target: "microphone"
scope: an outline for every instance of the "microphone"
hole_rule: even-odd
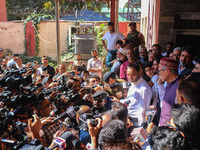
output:
[[[50,112],[50,116],[48,118],[52,117],[58,114],[58,110],[56,109],[55,109]]]
[[[150,105],[149,108],[146,113],[146,116],[148,116],[148,124],[152,121],[154,117],[156,112],[156,108],[155,105]]]
[[[61,119],[68,117],[71,119],[76,119],[76,111],[79,110],[79,106],[75,106],[75,107],[72,106],[70,107],[63,113],[57,118],[52,121],[54,122]]]
[[[65,131],[70,128],[70,125],[71,119],[67,117],[61,125],[59,129],[61,131]]]
[[[140,142],[145,142],[147,138],[147,134],[144,129],[143,127],[137,127],[139,128],[134,128],[131,133],[131,135],[134,140],[135,141],[139,139]]]
[[[67,145],[71,143],[74,138],[73,134],[69,131],[65,132],[61,137],[58,137],[52,141],[56,144],[52,149],[51,147],[52,150],[56,148],[59,148],[61,150],[65,149],[67,146]]]
[[[128,100],[123,103],[127,108],[129,106],[130,102],[130,100]]]

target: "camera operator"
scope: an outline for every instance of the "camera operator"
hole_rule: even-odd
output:
[[[59,129],[61,125],[61,123],[62,122],[58,121],[53,124],[49,124],[41,127],[40,136],[40,137],[43,142],[43,146],[48,146],[50,145],[52,140],[53,140],[53,136]],[[55,108],[53,104],[47,99],[45,99],[37,105],[36,108],[38,112],[38,114],[40,118],[44,117],[48,117],[50,116],[50,112]],[[52,122],[53,119],[56,119],[52,117],[50,118],[45,118],[48,120],[44,123],[51,122]]]
[[[53,67],[49,65],[48,64],[49,61],[48,60],[47,56],[43,56],[41,62],[42,62],[42,66],[40,68],[40,72],[42,75],[42,69],[46,68],[47,70],[47,74],[48,74],[52,76],[56,75],[55,74],[55,71]]]
[[[58,81],[62,75],[67,75],[67,74],[66,70],[67,72],[66,65],[64,64],[59,64],[58,67],[58,72],[53,78],[54,82],[55,80]]]
[[[120,83],[126,81],[122,79],[118,79],[114,78],[116,77],[116,74],[113,72],[109,72],[111,71],[107,72],[106,72],[103,77],[103,79],[107,84],[106,83],[104,89],[107,93],[108,91],[109,96],[114,96],[118,98],[119,99],[123,98],[122,91],[123,93],[123,87],[120,85],[115,85],[116,83]]]
[[[7,62],[7,59],[2,59],[1,62],[1,73],[5,72],[3,71],[8,71],[7,64],[8,60]]]
[[[18,108],[14,110],[15,120],[14,118],[15,122],[20,121],[20,122],[28,124],[28,118],[29,120],[32,116],[31,113],[31,109],[27,107],[23,106],[22,106],[18,107]]]
[[[16,64],[15,60],[19,55],[16,53],[15,52],[12,56],[12,59],[8,61],[7,66],[9,70],[12,68],[13,64],[17,65]]]
[[[22,61],[21,57],[17,57],[16,59],[15,57],[16,67],[19,69],[17,70],[21,70],[26,67],[22,62]]]
[[[86,79],[87,85],[87,86],[91,87],[96,84],[99,84],[98,78],[96,76],[92,75],[90,76]]]
[[[85,70],[87,71],[83,71],[82,75],[84,76],[81,78],[81,87],[87,86],[87,84],[86,79],[90,76],[89,71]]]
[[[79,130],[79,138],[80,142],[84,144],[84,145],[88,145],[86,144],[91,142],[90,136],[88,132],[84,130],[80,127]],[[91,107],[85,106],[87,105],[84,105],[80,106],[79,110],[77,112],[76,120],[79,125],[81,125],[79,123],[79,119],[81,116],[82,115],[87,113],[91,113],[92,112],[90,108]]]

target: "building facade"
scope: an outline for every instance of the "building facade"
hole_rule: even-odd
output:
[[[160,44],[162,47],[163,52],[165,47],[166,42],[171,41],[175,43],[175,46],[193,45],[196,49],[200,49],[200,44],[199,46],[198,41],[200,41],[200,1],[196,0],[142,0],[141,7],[141,31],[144,35],[146,40],[146,45],[149,50],[153,44],[156,43]]]

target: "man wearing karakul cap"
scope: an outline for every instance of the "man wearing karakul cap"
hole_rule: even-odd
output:
[[[172,106],[178,102],[175,102],[176,94],[176,90],[178,86],[178,81],[180,80],[180,76],[178,76],[178,67],[179,63],[176,61],[172,59],[164,57],[165,58],[162,58],[159,65],[159,69],[158,71],[160,75],[161,80],[164,82],[166,81],[167,82],[167,86],[165,92],[163,100],[160,101],[162,101],[161,114],[159,124],[161,126],[163,126],[165,122],[170,120],[171,117],[170,116]]]
[[[127,60],[125,55],[126,51],[122,48],[120,47],[117,52],[116,58],[117,56],[117,58],[114,63],[112,67],[111,68],[111,72],[113,72],[117,74],[118,77],[119,75],[119,73],[121,64],[122,64]]]

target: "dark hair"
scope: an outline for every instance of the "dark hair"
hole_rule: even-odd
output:
[[[170,72],[175,75],[178,75],[178,69],[170,69],[169,67]]]
[[[96,78],[97,79],[100,81],[101,81],[100,77],[98,75],[94,75]]]
[[[90,75],[86,80],[87,83],[89,83],[89,80],[92,78],[96,78],[97,80],[97,76],[93,75]]]
[[[108,22],[108,24],[106,25],[111,26],[115,24],[112,22]]]
[[[200,72],[192,72],[192,74],[186,78],[189,80],[196,81],[196,82],[200,82]]]
[[[161,46],[158,44],[153,44],[152,48],[153,47],[155,46],[158,47],[159,50],[161,50]]]
[[[98,143],[101,149],[102,149],[104,144],[107,143],[111,142],[112,143],[122,142],[126,142],[127,134],[127,130],[126,126],[124,122],[120,120],[113,120],[109,122],[106,126],[101,129],[99,134]]]
[[[67,84],[68,88],[72,88],[74,83],[75,82],[79,82],[81,84],[80,80],[79,80],[75,78],[72,77],[68,79]],[[74,81],[69,81],[72,80]]]
[[[181,135],[180,131],[176,130],[173,129],[166,126],[160,126],[162,127],[157,127],[153,128],[150,134],[150,138],[149,142],[151,147],[152,147],[152,150],[182,150],[186,150],[185,141],[184,137]]]
[[[140,70],[140,66],[137,64],[130,64],[126,67],[128,68],[132,68],[136,69],[137,72],[141,71]]]
[[[137,143],[133,142],[135,143],[125,142],[116,142],[112,143],[114,142],[108,142],[110,143],[106,143],[103,145],[103,149],[101,150],[142,150],[141,146]]]
[[[173,48],[174,44],[171,40],[170,42],[168,42],[167,41],[166,46],[168,45],[172,45]]]
[[[12,57],[19,56],[19,54],[15,53],[13,53]]]
[[[48,56],[44,56],[42,58],[46,57]]]
[[[87,73],[88,75],[89,73],[90,72],[86,70],[82,72],[84,73],[83,74]]]
[[[192,55],[193,58],[195,55],[195,48],[193,46],[187,45],[189,46],[183,46],[181,50],[181,52],[185,51],[191,55]]]
[[[159,65],[160,61],[160,58],[155,58],[154,61],[156,61]]]
[[[144,69],[144,72],[146,67],[150,67],[151,68],[153,64],[153,62],[145,62],[143,65],[143,71]]]
[[[200,123],[200,109],[195,106],[196,105],[188,104],[183,104],[179,105],[174,105],[174,106],[171,111],[171,117],[172,117],[177,128],[183,132],[185,136],[187,141],[187,145],[188,149],[196,148],[200,148],[200,144],[199,140],[200,134],[200,127],[199,129]]]
[[[139,51],[139,47],[135,47],[133,48],[135,56],[136,59],[140,59]]]
[[[200,81],[193,80],[187,79],[183,79],[179,81],[178,90],[182,95],[183,93],[183,95],[187,101],[198,106],[200,106],[199,97],[200,99]],[[200,75],[199,73],[198,75]]]
[[[129,25],[129,26],[134,25],[132,26],[136,26],[136,22],[131,22]]]
[[[200,64],[200,57],[196,56],[194,59],[195,62]]]
[[[119,119],[120,120],[121,120],[125,123],[127,123],[128,112],[127,107],[123,104],[119,102],[113,102],[111,105],[113,111],[115,111]]]
[[[123,41],[121,40],[117,40],[116,42],[116,46],[118,44],[123,45]]]

